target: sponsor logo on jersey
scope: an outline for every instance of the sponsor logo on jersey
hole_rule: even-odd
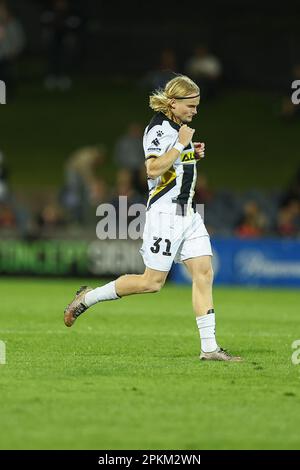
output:
[[[150,143],[156,146],[159,146],[160,144],[159,140],[156,138]]]
[[[195,156],[194,151],[189,152],[183,153],[181,155],[181,161],[182,163],[186,163],[191,162],[195,160]]]

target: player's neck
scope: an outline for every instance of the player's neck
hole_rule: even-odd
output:
[[[174,115],[173,113],[169,112],[167,112],[166,115],[168,118],[177,124],[181,126],[183,124],[181,120]]]

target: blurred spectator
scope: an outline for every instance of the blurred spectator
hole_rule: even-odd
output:
[[[49,203],[44,207],[42,209],[39,213],[37,217],[37,223],[39,228],[47,231],[59,228],[65,224],[64,215],[62,209],[58,205],[53,203]]]
[[[242,215],[236,226],[235,234],[239,236],[245,238],[258,237],[262,236],[266,233],[267,225],[267,218],[258,206],[258,204],[254,201],[248,201],[244,206]]]
[[[115,208],[117,216],[117,221],[120,222],[119,207],[119,196],[127,196],[127,206],[129,207],[133,204],[145,204],[145,198],[134,189],[132,181],[132,174],[126,169],[122,169],[118,171],[116,178],[116,184],[112,198],[110,202]],[[127,219],[127,214],[123,214],[128,222],[135,218],[135,216],[129,217]]]
[[[131,172],[126,169],[122,169],[117,172],[116,179],[116,184],[112,201],[118,201],[118,196],[127,196],[128,200],[128,204],[131,204],[143,202],[143,196],[136,191],[133,186],[133,180]]]
[[[24,206],[18,202],[13,194],[9,185],[8,176],[8,171],[7,167],[5,163],[5,159],[4,155],[0,150],[0,196],[1,214],[0,227],[12,228],[16,228],[19,235],[23,237],[27,236],[28,231],[29,227],[30,218],[28,213]]]
[[[50,90],[56,87],[63,91],[69,89],[72,84],[71,73],[76,61],[81,51],[81,36],[83,25],[83,19],[71,6],[70,0],[53,0],[51,8],[42,13],[41,20],[43,31],[43,39],[48,52],[48,73],[45,82],[45,87]]]
[[[132,121],[129,126],[126,134],[120,137],[117,142],[115,147],[114,158],[115,162],[120,169],[128,169],[131,173],[134,186],[137,191],[143,192],[145,187],[141,188],[140,175],[141,168],[145,169],[145,160],[142,142],[143,130],[142,126],[138,123]]]
[[[300,204],[299,200],[295,199],[290,199],[285,206],[281,207],[278,214],[277,225],[277,232],[280,236],[285,237],[294,237],[300,234]]]
[[[13,93],[15,84],[14,67],[15,61],[23,49],[25,44],[25,37],[23,29],[19,21],[13,16],[8,7],[6,1],[0,0],[0,80],[2,80],[6,83],[8,96]]]
[[[157,68],[147,74],[143,81],[143,85],[147,88],[151,90],[162,88],[165,86],[166,82],[173,78],[174,78],[174,73],[177,68],[175,52],[171,48],[167,48],[162,51],[160,57],[160,62]]]
[[[99,179],[91,183],[90,187],[89,196],[90,203],[92,207],[96,207],[101,203],[106,202],[108,191],[107,187],[107,183],[102,179]]]
[[[0,228],[15,228],[16,226],[16,219],[14,214],[10,206],[6,203],[0,201]]]
[[[198,85],[200,87],[201,97],[207,99],[214,97],[220,84],[222,73],[222,66],[220,60],[215,56],[209,52],[208,48],[204,45],[200,45],[195,48],[193,56],[185,63],[185,70],[188,76],[190,76]]]
[[[60,196],[60,200],[64,208],[68,210],[72,220],[82,224],[85,221],[86,215],[91,203],[95,200],[95,194],[106,190],[106,185],[98,179],[96,174],[97,168],[103,164],[106,156],[106,152],[103,146],[99,145],[80,148],[71,155],[66,165],[65,176],[65,183]]]
[[[300,63],[293,66],[291,75],[288,82],[287,87],[288,93],[283,98],[281,104],[281,117],[287,120],[289,120],[296,117],[296,116],[300,117],[300,104],[294,104],[292,101],[292,95],[295,90],[291,89],[292,82],[296,80],[300,80]]]

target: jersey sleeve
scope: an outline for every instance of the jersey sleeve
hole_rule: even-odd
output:
[[[162,126],[154,126],[150,131],[145,133],[143,142],[145,157],[146,160],[150,158],[156,158],[162,155],[173,147],[178,137],[177,132],[173,132],[170,130],[162,130]]]

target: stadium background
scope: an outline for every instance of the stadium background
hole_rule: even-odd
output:
[[[291,344],[296,337],[299,293],[290,287],[300,286],[300,196],[299,107],[291,105],[291,81],[300,78],[300,5],[270,5],[258,1],[190,2],[184,12],[169,2],[117,4],[93,0],[71,2],[66,24],[58,34],[51,22],[52,2],[10,0],[8,4],[22,28],[19,50],[11,58],[4,57],[1,47],[3,22],[0,9],[0,78],[7,83],[7,105],[0,110],[0,274],[5,306],[0,339],[6,342],[15,372],[8,371],[9,362],[1,371],[8,404],[3,410],[3,418],[9,430],[0,448],[65,448],[123,448],[127,446],[168,448],[266,448],[297,447],[291,403],[282,404],[288,416],[284,421],[274,412],[280,399],[290,401],[297,396],[296,368],[290,364]],[[191,391],[200,370],[188,363],[188,344],[196,346],[191,325],[181,316],[189,297],[189,288],[175,284],[190,282],[179,267],[170,274],[173,280],[157,298],[129,299],[126,312],[112,304],[107,307],[111,320],[92,318],[91,324],[107,349],[100,352],[94,344],[84,357],[78,352],[89,342],[92,334],[88,326],[65,339],[69,349],[67,353],[61,343],[62,335],[59,316],[79,282],[103,282],[125,272],[142,272],[143,267],[138,251],[139,241],[99,241],[96,236],[96,208],[100,203],[110,202],[116,206],[118,195],[127,195],[132,203],[145,201],[146,187],[143,161],[128,169],[124,149],[131,148],[139,155],[138,141],[152,114],[147,104],[150,92],[175,72],[188,73],[188,60],[193,56],[195,47],[204,45],[222,70],[216,80],[202,79],[202,98],[197,117],[193,123],[198,139],[206,142],[206,159],[199,164],[199,180],[196,197],[205,207],[205,218],[214,246],[216,283],[230,287],[218,287],[215,294],[220,310],[224,310],[223,336],[238,350],[244,344],[244,354],[251,358],[236,392],[244,404],[233,416],[237,427],[247,415],[249,426],[238,437],[227,430],[229,416],[234,407],[229,386],[225,387],[220,369],[213,367],[215,384],[224,391],[223,411],[216,407],[211,440],[191,438],[177,427],[181,419],[192,414],[192,403],[188,403],[174,414],[162,413],[161,395],[174,387],[182,398]],[[68,416],[64,437],[54,438],[54,427],[60,423],[58,414],[45,411],[60,390],[48,391],[40,403],[37,397],[56,377],[67,376],[75,387],[69,369],[74,354],[80,366],[79,381],[84,380],[90,384],[93,406],[97,404],[97,391],[104,394],[104,402],[109,403],[110,392],[118,390],[111,412],[101,424],[110,431],[97,434],[97,421],[90,430],[84,418],[80,417],[85,433],[80,444],[71,440],[71,425],[76,418]],[[148,365],[152,378],[160,367],[162,383],[155,389],[150,385],[163,434],[157,434],[146,406],[140,397],[131,403],[131,395],[143,394],[145,358],[148,354],[152,357]],[[118,435],[116,416],[119,396],[129,413],[135,413],[126,439]],[[149,313],[157,301],[168,312],[168,295],[183,298],[174,310],[173,329],[168,341],[168,315],[162,320],[159,312]],[[36,380],[40,373],[41,383],[18,393],[16,389],[20,376],[26,381]],[[14,426],[20,419],[25,430],[27,411],[33,424],[26,438]],[[78,151],[84,150],[96,165],[77,165]],[[255,408],[247,394],[254,379],[253,397],[257,399],[259,419],[250,418]],[[210,388],[211,372],[207,367],[203,373],[208,385],[201,391],[217,398]],[[48,364],[49,353],[57,366],[59,354],[67,354],[65,363],[57,368]],[[47,433],[34,433],[38,423],[44,424],[43,417],[50,419]],[[277,390],[267,407],[262,395],[271,386]],[[175,387],[176,372],[185,378],[185,387]],[[237,380],[237,369],[227,370],[229,384]],[[205,424],[210,427],[210,410],[200,410]],[[177,424],[167,437],[166,417]],[[145,329],[139,330],[141,310],[147,317]],[[179,331],[187,341],[183,351],[177,342]],[[163,334],[164,348],[157,338],[157,328],[166,328]],[[128,324],[117,335],[116,330],[126,314]],[[128,363],[116,360],[115,352],[119,350],[122,357],[130,356]],[[45,338],[39,337],[45,328],[58,356]],[[251,338],[246,338],[241,312],[245,317]],[[271,428],[254,435],[257,426],[268,424]],[[76,402],[84,416],[83,396],[79,395]],[[137,432],[141,416],[145,417],[140,437]],[[15,401],[22,403],[23,417],[14,406]],[[139,346],[143,351],[141,364],[133,357],[140,354]],[[173,362],[172,347],[178,355],[178,365]],[[175,374],[173,383],[168,382],[169,370]],[[192,418],[190,428],[196,432],[198,426]],[[157,356],[151,356],[151,346],[158,349]],[[96,368],[100,353],[102,373]],[[9,380],[14,392],[10,403]],[[48,296],[54,299],[49,313]],[[89,380],[82,370],[89,367]],[[123,384],[123,392],[118,389],[119,378]],[[289,317],[289,326],[280,322]],[[45,375],[39,372],[45,364]],[[128,424],[125,418],[120,430]],[[261,377],[252,378],[253,371]]]

